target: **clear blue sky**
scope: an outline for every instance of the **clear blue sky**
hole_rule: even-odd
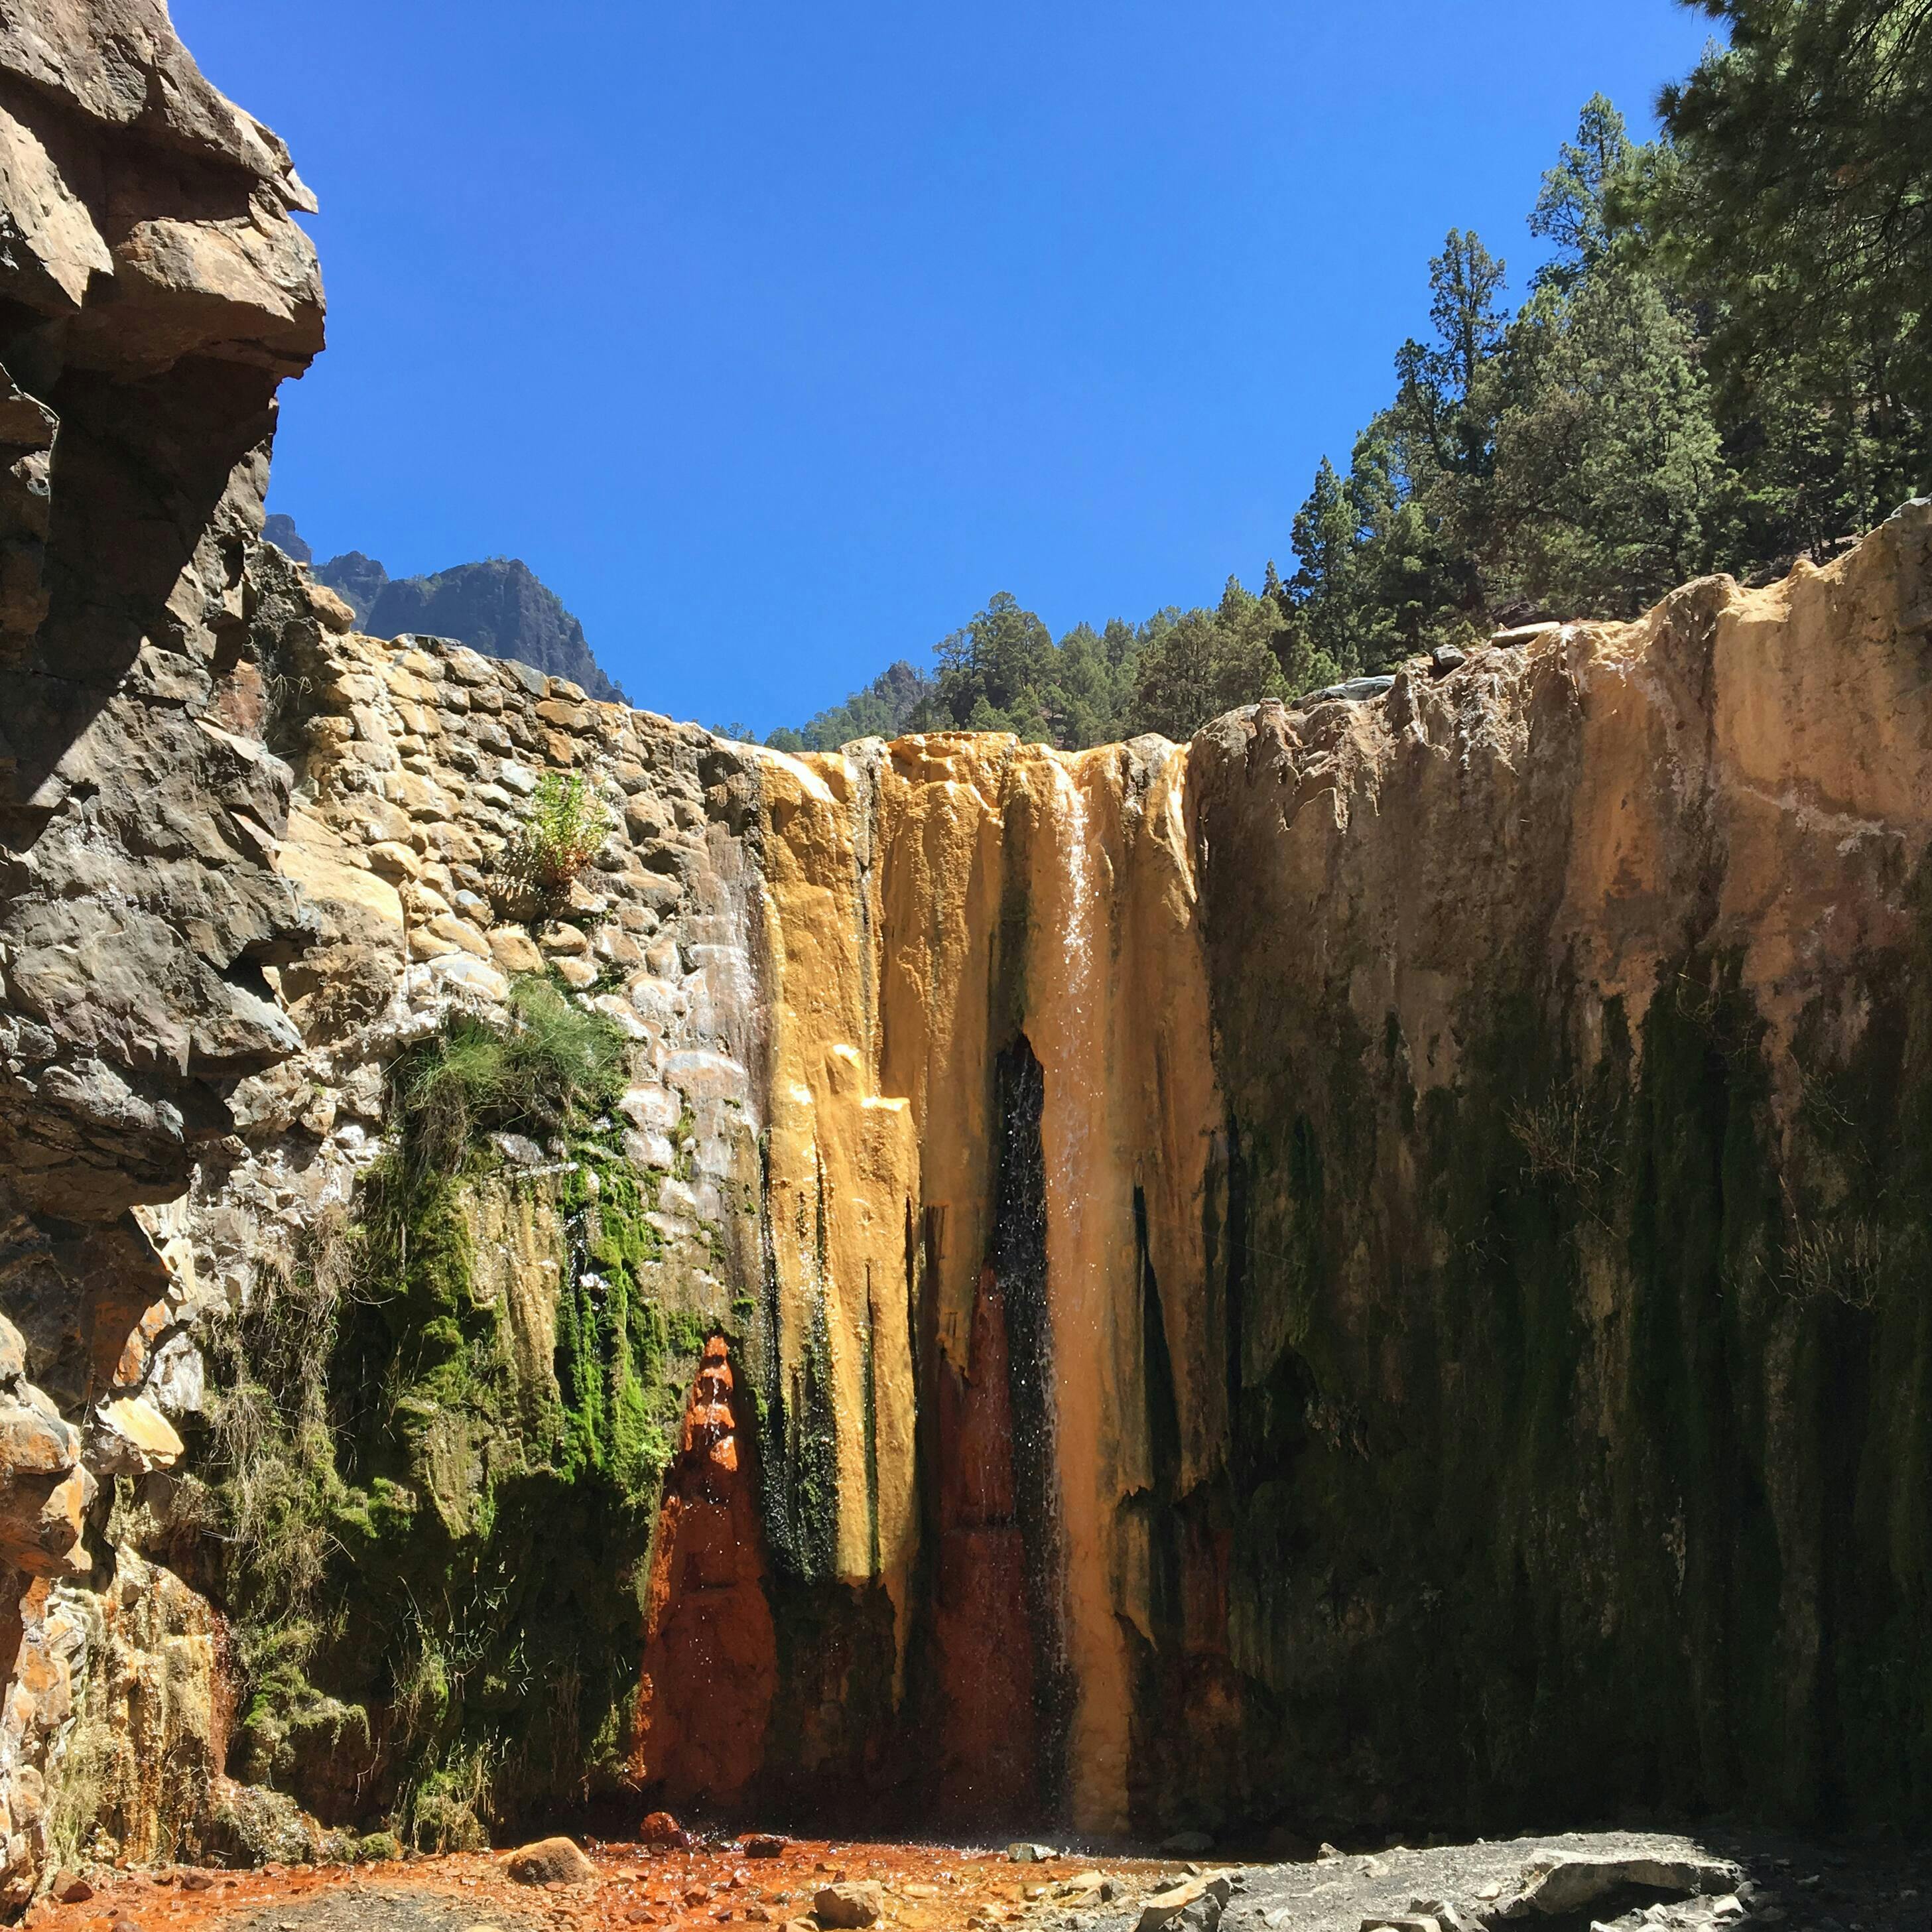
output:
[[[284,135],[323,207],[314,221],[331,306],[327,354],[284,398],[271,507],[291,512],[320,554],[361,548],[401,574],[496,554],[523,556],[564,598],[634,702],[701,720],[795,724],[903,655],[915,659],[1002,588],[1066,627],[1214,599],[1229,571],[1258,584],[1324,451],[1344,458],[1355,428],[1388,394],[1394,350],[1426,324],[1425,262],[1450,225],[1476,226],[1521,281],[1534,254],[1523,222],[1540,172],[1598,87],[1646,130],[1656,86],[1693,62],[1711,23],[1666,0],[176,0],[176,25],[212,79]]]

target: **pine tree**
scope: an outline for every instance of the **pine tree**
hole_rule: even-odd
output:
[[[1541,290],[1512,332],[1508,402],[1500,418],[1492,503],[1497,530],[1492,580],[1563,614],[1634,616],[1674,584],[1712,567],[1730,492],[1707,386],[1696,364],[1695,339],[1651,275],[1600,258],[1569,292]]]
[[[1268,600],[1253,596],[1231,576],[1216,610],[1196,609],[1179,615],[1143,645],[1135,665],[1136,684],[1129,721],[1133,733],[1153,731],[1181,742],[1214,716],[1265,698],[1288,695],[1272,643],[1277,608]]]
[[[1866,527],[1906,494],[1932,485],[1932,28],[1928,0],[1699,0],[1706,11],[1730,26],[1730,46],[1709,50],[1686,82],[1664,88],[1659,103],[1670,144],[1652,155],[1630,197],[1661,272],[1711,316],[1710,363],[1722,411],[1750,491],[1757,543],[1813,544]]]
[[[1610,248],[1612,232],[1610,197],[1631,170],[1637,152],[1628,136],[1624,118],[1606,96],[1594,94],[1581,111],[1576,139],[1561,146],[1558,165],[1545,172],[1528,225],[1532,233],[1555,243],[1558,255],[1537,272],[1536,286],[1570,290],[1601,260]]]

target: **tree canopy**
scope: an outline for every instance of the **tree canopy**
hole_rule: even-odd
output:
[[[1932,480],[1932,0],[1684,0],[1725,25],[1730,38],[1659,97],[1660,137],[1638,144],[1612,102],[1594,94],[1537,188],[1527,225],[1547,251],[1512,313],[1505,264],[1473,230],[1451,229],[1427,271],[1429,329],[1395,352],[1391,399],[1355,438],[1345,471],[1324,454],[1288,532],[1288,576],[1268,562],[1258,595],[1232,577],[1216,605],[1072,628],[1060,638],[1006,591],[936,646],[932,672],[897,663],[865,690],[770,742],[801,750],[911,729],[1002,730],[1070,749],[1153,730],[1182,738],[1222,710],[1300,692],[1532,616],[1628,618],[1685,578],[1717,570],[1762,580],[1807,553],[1821,560]]]

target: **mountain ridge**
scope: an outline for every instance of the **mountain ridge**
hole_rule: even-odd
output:
[[[318,562],[290,516],[278,512],[266,518],[263,535],[349,604],[361,629],[386,640],[410,632],[449,637],[493,658],[517,661],[580,685],[590,698],[604,701],[628,702],[622,687],[605,672],[592,653],[580,622],[521,559],[494,557],[454,565],[437,572],[392,578],[380,561],[356,549]]]

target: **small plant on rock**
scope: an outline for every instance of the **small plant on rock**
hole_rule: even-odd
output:
[[[465,1013],[452,1012],[437,1031],[404,1052],[389,1069],[392,1114],[398,1129],[398,1157],[413,1186],[433,1174],[452,1178],[460,1171],[468,1150],[495,1130],[543,1136],[560,1132],[613,1103],[623,1083],[624,1040],[609,1020],[580,1006],[550,981],[530,974],[513,981],[508,996],[509,1024],[505,1028]]]
[[[573,885],[593,864],[598,850],[616,826],[615,818],[589,780],[580,774],[548,772],[539,780],[521,824],[506,842],[497,857],[496,870],[503,897],[532,931],[558,916],[568,905]]]

